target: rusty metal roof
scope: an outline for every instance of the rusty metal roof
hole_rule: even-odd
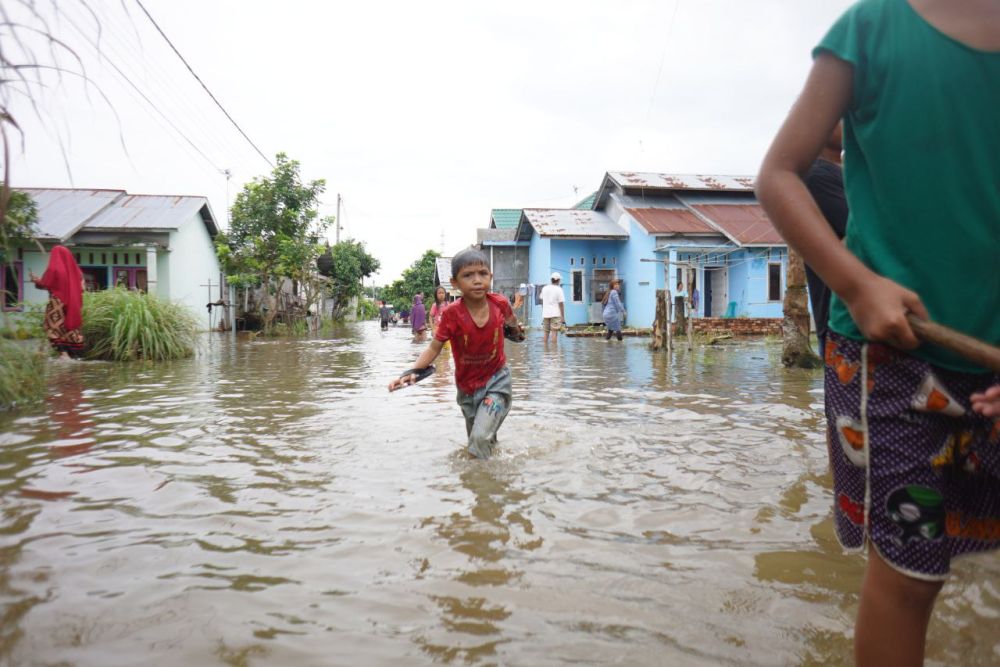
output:
[[[688,191],[725,191],[752,192],[754,187],[753,176],[675,174],[640,172],[608,172],[608,176],[624,188],[662,189]]]
[[[83,189],[45,188],[16,188],[30,196],[37,205],[38,219],[36,225],[37,239],[65,241],[81,228],[86,223],[120,197],[125,195],[125,190]]]
[[[524,230],[529,224],[540,236],[566,238],[605,238],[626,240],[629,234],[601,211],[573,209],[523,209],[518,235],[519,240],[529,240],[531,235]]]
[[[38,206],[38,238],[65,241],[83,229],[90,231],[167,230],[175,229],[195,215],[199,215],[213,237],[219,232],[207,198],[197,196],[129,195],[125,190],[26,188],[22,190],[29,194]]]
[[[625,208],[627,212],[647,231],[654,234],[719,234],[718,230],[705,223],[694,213],[686,208]]]
[[[705,204],[689,203],[691,208],[721,230],[729,237],[741,246],[766,246],[785,245],[785,242],[767,217],[761,206],[755,203],[723,203]]]

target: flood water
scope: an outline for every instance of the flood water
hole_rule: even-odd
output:
[[[412,665],[435,663],[525,665],[759,665],[848,664],[863,560],[842,554],[832,532],[819,373],[781,369],[778,346],[761,341],[677,351],[673,359],[647,351],[647,340],[564,339],[546,349],[538,332],[507,348],[514,379],[514,406],[500,433],[498,456],[487,463],[468,459],[449,359],[438,362],[439,374],[392,396],[384,388],[422,349],[402,327],[381,334],[376,323],[360,323],[324,339],[239,341],[212,336],[197,359],[161,364],[52,363],[49,401],[36,409],[0,417],[0,663],[15,665]],[[929,664],[983,665],[1000,663],[1000,564],[994,555],[960,561],[937,606],[929,640]]]

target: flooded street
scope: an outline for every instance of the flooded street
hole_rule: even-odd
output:
[[[383,334],[368,321],[320,339],[239,341],[213,336],[197,359],[161,364],[52,364],[50,399],[37,409],[0,417],[0,583],[0,665],[334,665],[487,664],[756,665],[848,664],[863,559],[843,554],[833,534],[823,428],[821,374],[781,369],[780,346],[759,341],[677,352],[672,363],[646,349],[648,340],[566,339],[547,349],[536,331],[523,344],[506,344],[514,379],[514,406],[500,432],[498,456],[487,462],[469,460],[449,360],[439,359],[437,376],[390,396],[384,386],[422,350],[402,327]],[[928,639],[929,664],[983,665],[1000,663],[1000,560],[987,556],[959,561],[939,601]]]

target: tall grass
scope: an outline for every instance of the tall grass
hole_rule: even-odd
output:
[[[46,382],[47,355],[41,346],[0,340],[0,411],[40,400],[44,397]]]
[[[83,323],[82,332],[86,342],[88,358],[121,361],[141,359],[162,360],[185,358],[193,355],[197,340],[198,322],[184,306],[147,294],[122,288],[85,293],[82,313]]]

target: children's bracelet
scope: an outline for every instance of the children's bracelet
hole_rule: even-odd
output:
[[[434,365],[429,365],[424,368],[416,368],[410,369],[401,374],[400,378],[405,378],[411,375],[416,375],[416,379],[412,382],[419,382],[424,379],[435,373],[435,369]]]

